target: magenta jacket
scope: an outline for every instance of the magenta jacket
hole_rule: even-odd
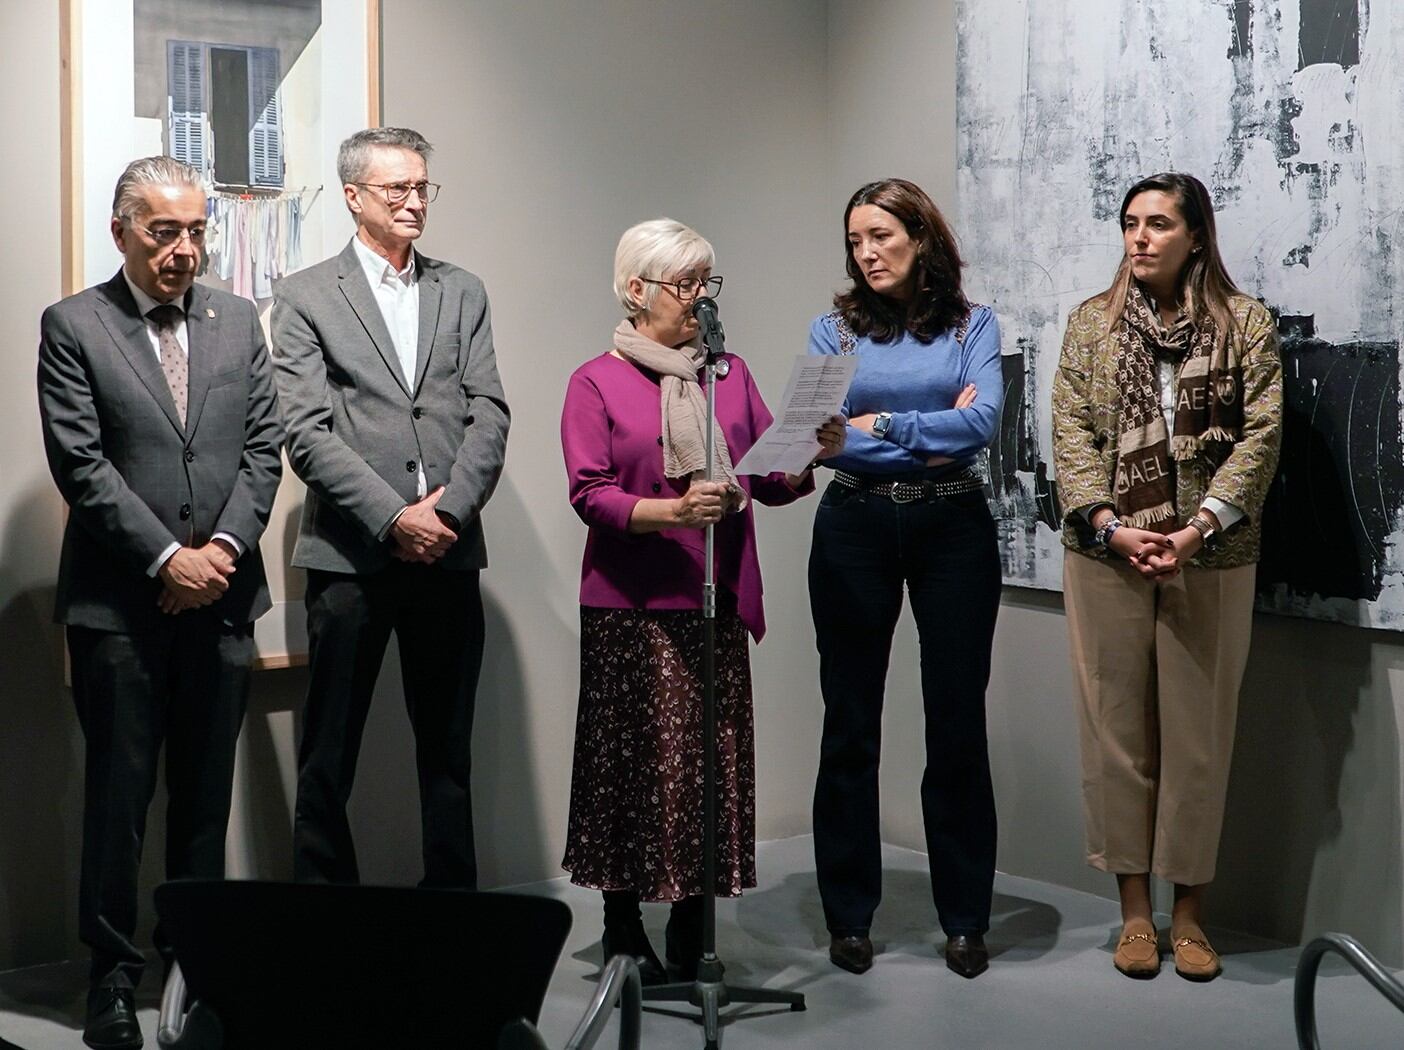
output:
[[[705,533],[695,529],[674,529],[648,534],[630,534],[626,529],[635,504],[643,498],[674,498],[686,492],[686,479],[667,479],[663,472],[660,392],[656,376],[608,352],[583,364],[569,379],[560,428],[573,508],[589,528],[582,564],[580,599],[582,606],[609,608],[692,609],[701,608]],[[766,631],[752,508],[751,503],[716,526],[715,581],[736,596],[739,616],[757,642]],[[727,353],[730,371],[717,382],[717,415],[734,462],[738,462],[773,420],[742,359]],[[814,489],[812,475],[797,492],[779,472],[763,477],[740,476],[739,481],[755,502],[783,506]]]

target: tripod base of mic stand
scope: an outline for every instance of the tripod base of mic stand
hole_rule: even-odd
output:
[[[719,1010],[730,1004],[769,1004],[786,1005],[795,1012],[807,1010],[803,993],[772,989],[728,985],[723,980],[724,966],[717,957],[705,957],[699,962],[697,980],[643,988],[644,1002],[686,1002],[701,1009],[705,1041],[703,1050],[719,1050]]]

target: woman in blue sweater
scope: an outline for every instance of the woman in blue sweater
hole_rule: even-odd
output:
[[[968,979],[984,972],[995,862],[996,820],[983,707],[1002,578],[994,526],[974,462],[994,434],[1002,396],[999,328],[991,309],[968,302],[961,289],[961,263],[954,238],[931,198],[909,181],[891,179],[865,185],[845,209],[846,267],[852,284],[810,328],[810,353],[858,355],[860,362],[844,412],[849,418],[846,451],[825,462],[836,470],[815,517],[808,576],[825,712],[814,808],[816,864],[834,964],[858,974],[873,963],[869,928],[881,894],[878,782],[881,711],[892,638],[906,588],[919,633],[927,763],[920,791],[934,902],[945,935],[947,966]]]

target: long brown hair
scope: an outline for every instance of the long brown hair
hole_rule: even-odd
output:
[[[1192,175],[1175,172],[1162,172],[1140,180],[1127,191],[1119,212],[1120,228],[1124,231],[1126,214],[1133,200],[1144,192],[1159,191],[1173,197],[1190,233],[1195,236],[1199,250],[1191,255],[1180,275],[1183,312],[1197,325],[1209,320],[1216,328],[1220,346],[1233,334],[1233,314],[1230,298],[1242,294],[1228,274],[1219,251],[1212,201],[1204,184]],[[1111,287],[1099,297],[1108,310],[1109,330],[1113,330],[1122,322],[1127,296],[1133,279],[1130,257],[1124,254]]]
[[[857,336],[869,336],[877,342],[891,342],[905,330],[926,344],[963,322],[970,308],[961,286],[961,260],[953,233],[929,196],[915,184],[903,179],[886,179],[866,184],[853,194],[844,212],[843,227],[847,274],[853,283],[850,289],[835,295],[834,304]],[[868,204],[879,207],[900,221],[918,248],[914,268],[916,290],[911,303],[902,303],[873,291],[853,256],[853,247],[848,239],[849,219],[854,208]]]

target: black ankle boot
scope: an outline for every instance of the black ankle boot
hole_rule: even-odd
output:
[[[606,963],[616,955],[627,954],[633,958],[639,970],[641,982],[645,987],[667,983],[667,974],[650,943],[642,923],[638,894],[628,891],[604,891],[604,928],[602,943],[604,958]]]
[[[669,967],[681,982],[696,980],[698,967],[702,952],[703,897],[691,896],[673,903],[665,931],[665,954]]]

